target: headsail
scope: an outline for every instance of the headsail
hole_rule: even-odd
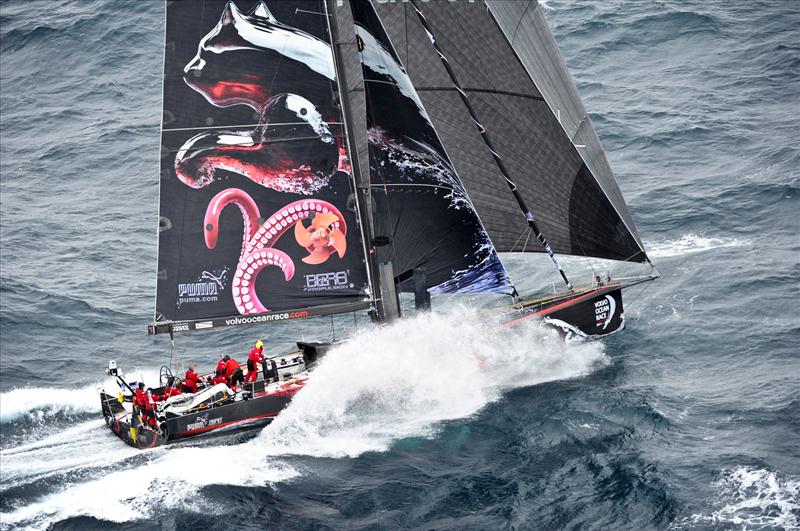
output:
[[[355,211],[354,188],[343,130],[323,0],[272,0],[268,3],[242,0],[202,0],[168,3],[161,161],[159,247],[156,322],[208,320],[208,326],[254,321],[243,317],[299,309],[292,317],[364,308],[370,297],[362,236]]]
[[[381,258],[391,260],[400,279],[407,278],[413,269],[421,267],[426,270],[428,287],[434,292],[510,291],[510,282],[493,246],[476,213],[474,207],[432,125],[425,108],[369,0],[351,0],[350,4],[363,72],[369,154],[369,167],[376,233],[392,238],[392,245],[380,250]],[[404,288],[414,289],[409,282]]]
[[[408,3],[376,3],[376,8],[457,171],[498,251],[522,250],[521,238],[528,226],[508,188],[508,179],[518,188],[555,252],[641,262],[647,260],[631,217],[550,32],[535,0],[472,2],[429,2],[413,0]],[[477,126],[467,111],[458,90],[437,52],[438,47],[480,119]],[[496,151],[508,170],[508,176],[502,173],[478,130],[482,127],[491,133]],[[422,12],[429,30],[423,25],[416,11]],[[538,245],[530,245],[526,251],[543,251]]]

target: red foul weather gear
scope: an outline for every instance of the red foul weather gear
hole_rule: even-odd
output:
[[[228,379],[228,385],[232,390],[236,391],[236,384],[244,382],[243,372],[239,364],[235,359],[232,358],[227,361],[226,367],[226,375]]]
[[[235,359],[231,358],[225,363],[225,373],[224,373],[227,378],[230,378],[237,369],[240,369],[240,365]]]
[[[157,402],[159,401],[163,401],[167,399],[172,396],[175,396],[181,394],[181,391],[176,387],[166,387],[161,395],[153,394],[153,401]]]
[[[133,401],[134,404],[143,410],[148,408],[148,402],[146,392],[142,389],[137,388],[135,391],[135,395]]]
[[[185,378],[183,384],[183,388],[186,392],[195,393],[197,392],[198,384],[200,377],[194,370],[190,369],[185,372]]]
[[[151,426],[156,426],[154,404],[150,396],[143,390],[137,388],[135,391],[134,402],[139,408],[143,420]]]
[[[263,348],[253,348],[248,355],[247,366],[248,372],[245,378],[245,382],[255,382],[258,377],[258,373],[257,364],[262,363],[264,359]]]

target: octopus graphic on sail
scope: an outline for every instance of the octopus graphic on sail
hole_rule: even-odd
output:
[[[313,18],[306,16],[303,29],[280,22],[263,1],[245,13],[233,1],[219,2],[221,13],[209,31],[192,45],[194,56],[180,63],[181,77],[172,76],[164,81],[174,85],[170,94],[165,91],[165,110],[179,118],[164,132],[174,156],[163,160],[183,191],[162,180],[162,216],[165,221],[161,236],[160,269],[171,281],[159,283],[159,293],[170,288],[174,277],[192,277],[197,266],[223,259],[233,272],[227,301],[234,308],[213,310],[210,298],[201,301],[207,308],[185,305],[170,310],[171,303],[159,304],[162,316],[190,318],[208,315],[251,314],[365,298],[367,278],[363,258],[348,252],[348,248],[363,249],[360,231],[346,231],[357,215],[350,204],[353,194],[349,162],[335,86],[334,65],[327,32],[311,31]],[[315,285],[312,291],[303,284],[305,277],[337,274],[349,280],[334,292]],[[186,17],[213,13],[213,1],[200,12],[188,5],[174,6]],[[274,2],[275,8],[285,16],[298,3]],[[241,214],[238,222],[225,208],[235,204]],[[168,49],[167,69],[179,62],[178,52],[171,62]],[[202,227],[202,238],[196,239],[194,227]],[[184,51],[191,42],[183,38],[179,45]],[[294,242],[280,237],[292,231]],[[169,102],[172,93],[185,95]],[[279,276],[264,270],[281,271]]]

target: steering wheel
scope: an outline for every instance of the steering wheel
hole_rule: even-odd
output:
[[[160,370],[159,377],[160,382],[161,386],[168,386],[170,381],[174,381],[174,376],[171,370],[168,366],[162,366]]]

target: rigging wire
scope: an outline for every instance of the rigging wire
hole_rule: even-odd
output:
[[[522,248],[522,252],[524,253],[526,249],[530,236],[533,232],[532,228],[529,227],[529,229],[527,232],[527,236]]]
[[[639,301],[639,300],[644,294],[653,284],[652,280],[651,282],[646,282],[644,287],[633,297],[631,299],[626,308],[627,311],[630,311],[634,304]]]
[[[515,252],[514,250],[516,246],[522,239],[522,238],[527,236],[530,230],[531,230],[529,226],[526,226],[525,230],[523,231],[511,247],[509,252]]]
[[[289,42],[289,36],[287,35],[284,41],[283,47],[278,55],[278,62],[271,80],[269,85],[268,94],[272,94],[275,81],[279,72],[284,55],[285,49]],[[291,20],[288,25],[290,27],[295,27],[294,22],[297,15],[298,10],[295,10],[292,16]]]

